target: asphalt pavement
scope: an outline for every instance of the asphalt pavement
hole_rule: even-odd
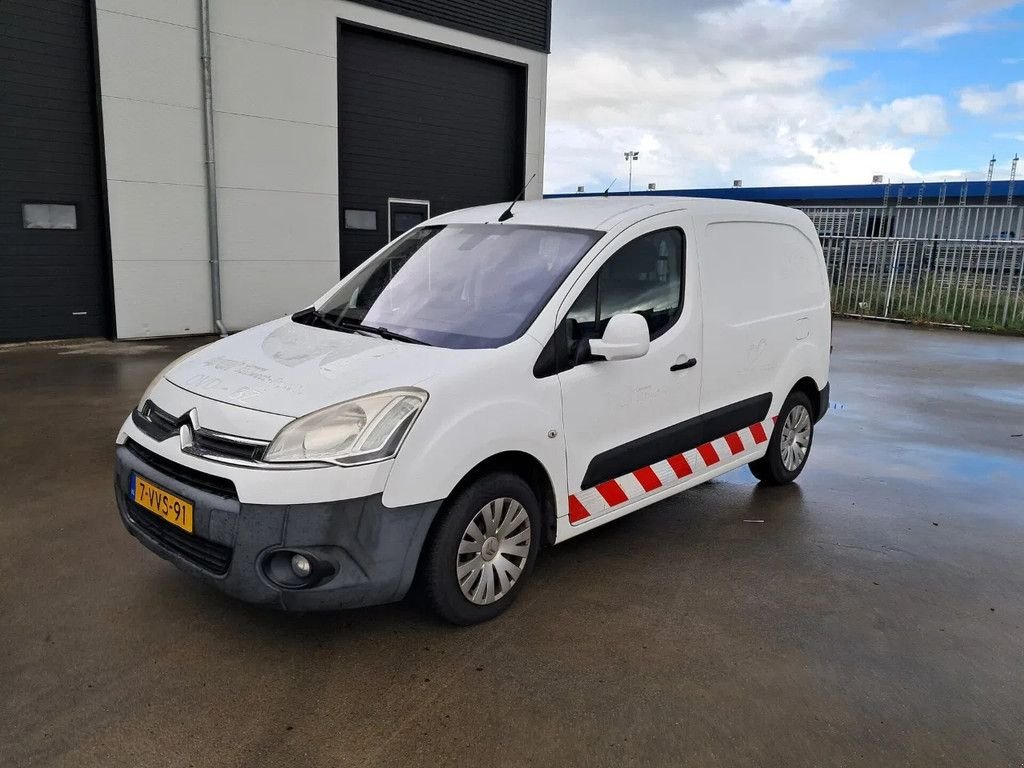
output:
[[[461,630],[438,622],[413,601],[337,614],[295,615],[248,607],[192,580],[139,545],[122,527],[112,497],[113,436],[149,380],[166,362],[201,340],[26,345],[0,350],[0,766],[25,766],[425,766],[481,764],[519,766],[1020,766],[1024,761],[1024,339],[845,321],[835,323],[831,411],[819,425],[809,463],[796,486],[766,490],[744,468],[542,553],[528,589],[510,611],[491,623]]]

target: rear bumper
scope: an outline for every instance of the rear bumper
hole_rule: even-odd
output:
[[[830,383],[826,382],[825,386],[820,391],[818,397],[819,398],[816,410],[816,421],[820,421],[828,411],[830,407]]]
[[[123,524],[142,544],[182,570],[239,599],[249,602],[288,610],[311,611],[358,607],[401,600],[411,584],[425,537],[441,503],[437,501],[401,508],[384,508],[380,495],[325,503],[276,505],[242,503],[229,492],[176,473],[166,464],[157,469],[143,454],[123,445],[116,448],[115,495]],[[131,492],[132,473],[138,473],[164,489],[194,503],[192,536],[133,503]],[[281,549],[309,553],[328,566],[326,575],[312,586],[291,588],[278,585],[268,577],[269,557]]]

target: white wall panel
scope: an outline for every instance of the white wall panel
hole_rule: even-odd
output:
[[[98,11],[97,16],[98,33],[102,42],[99,50],[104,95],[158,102],[163,104],[187,106],[195,108],[201,106],[200,54],[199,37],[196,29],[121,14]]]
[[[542,179],[543,165],[542,156],[535,153],[526,153],[525,158],[525,170],[524,183],[529,183],[525,194],[525,199],[541,199],[543,190]],[[536,177],[531,182],[530,180],[536,173]]]
[[[338,259],[334,257],[328,261],[226,261],[221,264],[224,312],[229,330],[236,330],[252,326],[270,319],[293,313],[310,305],[338,280]]]
[[[216,107],[218,111],[330,126],[337,126],[337,63],[335,58],[216,34],[213,38],[214,84]]]
[[[110,11],[142,18],[167,22],[187,26],[198,27],[199,4],[190,0],[96,0],[97,11]]]
[[[337,128],[218,113],[216,119],[218,185],[225,187],[305,192],[338,195],[337,149]]]
[[[128,182],[112,180],[108,185],[111,240],[117,244],[118,261],[152,260],[156,261],[187,260],[207,262],[207,212],[205,187]]]
[[[115,263],[115,290],[117,338],[131,338],[208,333],[213,328],[209,282],[209,264],[205,261],[170,260],[166,261],[121,261]]]
[[[214,3],[211,9],[211,26],[216,32],[303,51],[318,53],[332,57],[336,56],[337,35],[333,17],[341,3],[330,0],[302,0],[298,2],[282,2],[278,0],[222,0]]]
[[[115,180],[130,180],[146,182],[200,185],[204,183],[204,169],[202,147],[202,118],[199,110],[122,99],[104,96],[103,101],[104,132],[107,139],[105,148],[108,177]]]
[[[221,189],[219,195],[220,247],[221,259],[225,261],[286,261],[327,260],[338,266],[339,230],[333,224],[337,219],[338,196],[272,191]]]

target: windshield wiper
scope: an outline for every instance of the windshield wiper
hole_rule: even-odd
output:
[[[340,317],[334,324],[335,327],[367,332],[378,336],[387,340],[395,340],[420,345],[433,346],[427,342],[420,339],[402,334],[380,326],[372,326],[344,317]],[[329,323],[332,321],[325,321]]]
[[[316,327],[321,327],[337,331],[337,327],[331,322],[327,320],[325,316],[314,308],[310,307],[292,315],[291,319],[295,322]]]
[[[432,346],[429,342],[393,331],[384,327],[366,325],[356,320],[342,316],[335,320],[329,319],[327,315],[311,307],[292,316],[293,320],[304,324],[326,328],[332,330],[342,330],[352,332],[362,331],[378,336],[387,340],[395,340],[419,345]]]

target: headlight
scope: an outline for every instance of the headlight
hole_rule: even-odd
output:
[[[417,389],[401,389],[377,393],[325,408],[291,422],[278,433],[265,454],[264,460],[270,462],[327,461],[344,465],[356,465],[387,459],[396,455],[404,438],[427,399],[427,393]]]
[[[209,343],[196,348],[185,354],[175,359],[163,368],[151,381],[143,393],[136,408],[141,411],[146,403],[150,398],[154,389],[170,370],[207,347]]]

